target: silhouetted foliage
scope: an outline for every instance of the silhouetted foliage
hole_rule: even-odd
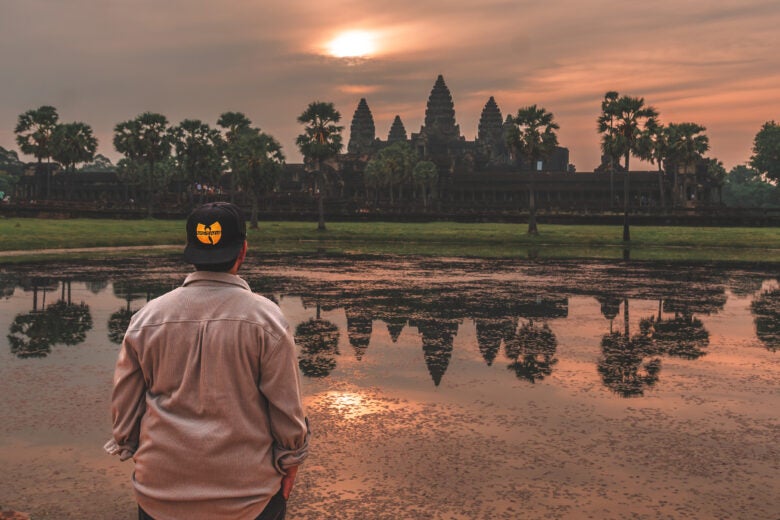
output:
[[[339,337],[338,327],[327,320],[313,318],[298,325],[295,332],[295,342],[300,347],[299,366],[303,374],[308,377],[319,378],[328,376],[336,366],[335,356],[339,355],[338,345]]]
[[[671,319],[659,319],[654,316],[640,321],[640,328],[643,334],[649,337],[653,343],[656,352],[675,357],[692,360],[706,355],[705,349],[709,344],[709,334],[699,319],[691,315],[678,315]]]
[[[753,151],[750,161],[750,165],[771,180],[776,182],[780,182],[780,126],[774,121],[767,121],[762,127],[754,138]]]
[[[59,343],[70,346],[78,344],[82,342],[86,339],[86,333],[92,328],[93,323],[89,307],[86,303],[72,304],[63,301],[59,301],[47,307],[45,312],[49,316],[50,324],[50,334],[52,335],[53,343]]]
[[[495,319],[484,318],[476,320],[476,333],[479,350],[488,366],[491,366],[500,348],[502,341],[506,342],[513,338],[517,326],[516,321],[509,318],[503,318]]]
[[[770,352],[777,352],[780,347],[780,289],[772,289],[764,292],[751,303],[751,310],[754,316],[757,337],[766,347]]]
[[[17,315],[9,328],[8,338],[12,354],[22,358],[45,357],[51,352],[51,347],[56,344],[75,345],[84,341],[87,333],[93,326],[92,319],[88,305],[84,303],[76,304],[70,304],[64,301],[59,301],[48,306],[42,311],[34,311]]]
[[[654,356],[649,339],[643,335],[629,336],[619,332],[614,332],[603,336],[601,343],[602,354],[598,361],[597,369],[605,386],[620,397],[636,397],[644,395],[645,390],[655,385],[658,381],[661,368],[661,360]]]
[[[552,374],[553,367],[558,361],[555,357],[557,346],[557,339],[546,322],[540,326],[531,319],[519,328],[513,338],[508,341],[505,348],[507,357],[514,361],[507,367],[514,371],[518,379],[524,380],[534,383]]]
[[[556,131],[559,129],[559,125],[553,121],[554,115],[543,108],[532,105],[520,108],[514,118],[510,116],[507,120],[510,125],[506,134],[507,145],[517,155],[530,165],[530,172],[531,183],[529,191],[529,211],[528,234],[538,234],[536,222],[534,181],[536,175],[537,161],[549,158],[553,154],[558,143]]]
[[[342,145],[342,139],[341,132],[343,127],[337,125],[341,118],[341,113],[335,108],[334,103],[315,101],[309,104],[306,110],[296,119],[299,123],[304,125],[304,133],[297,136],[296,144],[315,174],[315,193],[318,204],[318,230],[325,230],[324,211],[323,201],[327,180],[323,170],[323,162],[341,153]]]
[[[48,316],[43,312],[31,312],[17,315],[9,328],[9,333],[7,337],[10,345],[10,349],[12,354],[20,358],[39,358],[46,357],[51,351],[52,342],[50,336],[48,328],[49,327]]]
[[[345,311],[347,319],[347,330],[349,342],[355,353],[355,358],[360,361],[369,347],[370,339],[373,329],[373,320],[371,316],[367,315],[358,308],[351,307],[347,307]]]
[[[117,344],[121,344],[132,317],[136,311],[131,310],[128,308],[123,308],[111,314],[108,323],[108,337],[111,342]]]

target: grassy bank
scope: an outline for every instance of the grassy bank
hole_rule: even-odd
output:
[[[556,257],[621,258],[623,254],[622,229],[618,226],[541,225],[539,236],[528,236],[523,224],[401,223],[329,223],[327,231],[318,233],[315,222],[265,222],[256,230],[250,230],[248,239],[253,249],[274,253],[303,253],[322,251],[338,253],[413,254],[507,257],[523,256]],[[131,221],[78,219],[70,220],[2,219],[0,223],[0,251],[26,251],[24,258],[39,256],[37,250],[166,245],[181,247],[184,240],[184,221],[144,220]],[[780,257],[780,228],[710,228],[634,226],[629,254],[635,259],[682,260],[765,261],[777,262]],[[171,249],[142,249],[132,254],[151,254],[170,253]],[[9,261],[10,256],[3,256],[1,261]]]

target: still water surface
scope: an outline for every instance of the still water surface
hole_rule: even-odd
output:
[[[242,274],[254,290],[279,302],[295,333],[309,414],[315,427],[315,445],[291,506],[295,518],[539,518],[780,518],[779,450],[780,428],[780,285],[776,267],[549,261],[351,257],[268,258],[251,261]],[[114,263],[55,263],[0,269],[0,385],[0,465],[13,471],[0,476],[0,505],[33,512],[41,518],[132,518],[131,463],[121,465],[98,450],[109,434],[108,401],[111,373],[123,332],[134,310],[180,283],[188,269],[173,259]]]

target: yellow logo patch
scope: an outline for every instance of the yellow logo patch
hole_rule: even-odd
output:
[[[196,228],[196,235],[198,240],[202,243],[209,245],[215,245],[220,241],[222,234],[221,226],[219,222],[214,222],[213,224],[207,225],[199,223]]]

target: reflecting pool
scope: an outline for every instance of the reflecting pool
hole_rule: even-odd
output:
[[[313,449],[290,504],[292,518],[780,518],[780,418],[780,277],[776,266],[622,262],[305,256],[253,258],[241,272],[254,291],[274,299],[287,315],[296,338],[308,412],[314,429]],[[0,385],[0,466],[0,505],[34,513],[35,518],[134,518],[129,480],[133,465],[103,455],[100,448],[110,433],[108,405],[113,365],[129,319],[145,302],[179,285],[190,268],[172,259],[52,263],[0,267]]]

